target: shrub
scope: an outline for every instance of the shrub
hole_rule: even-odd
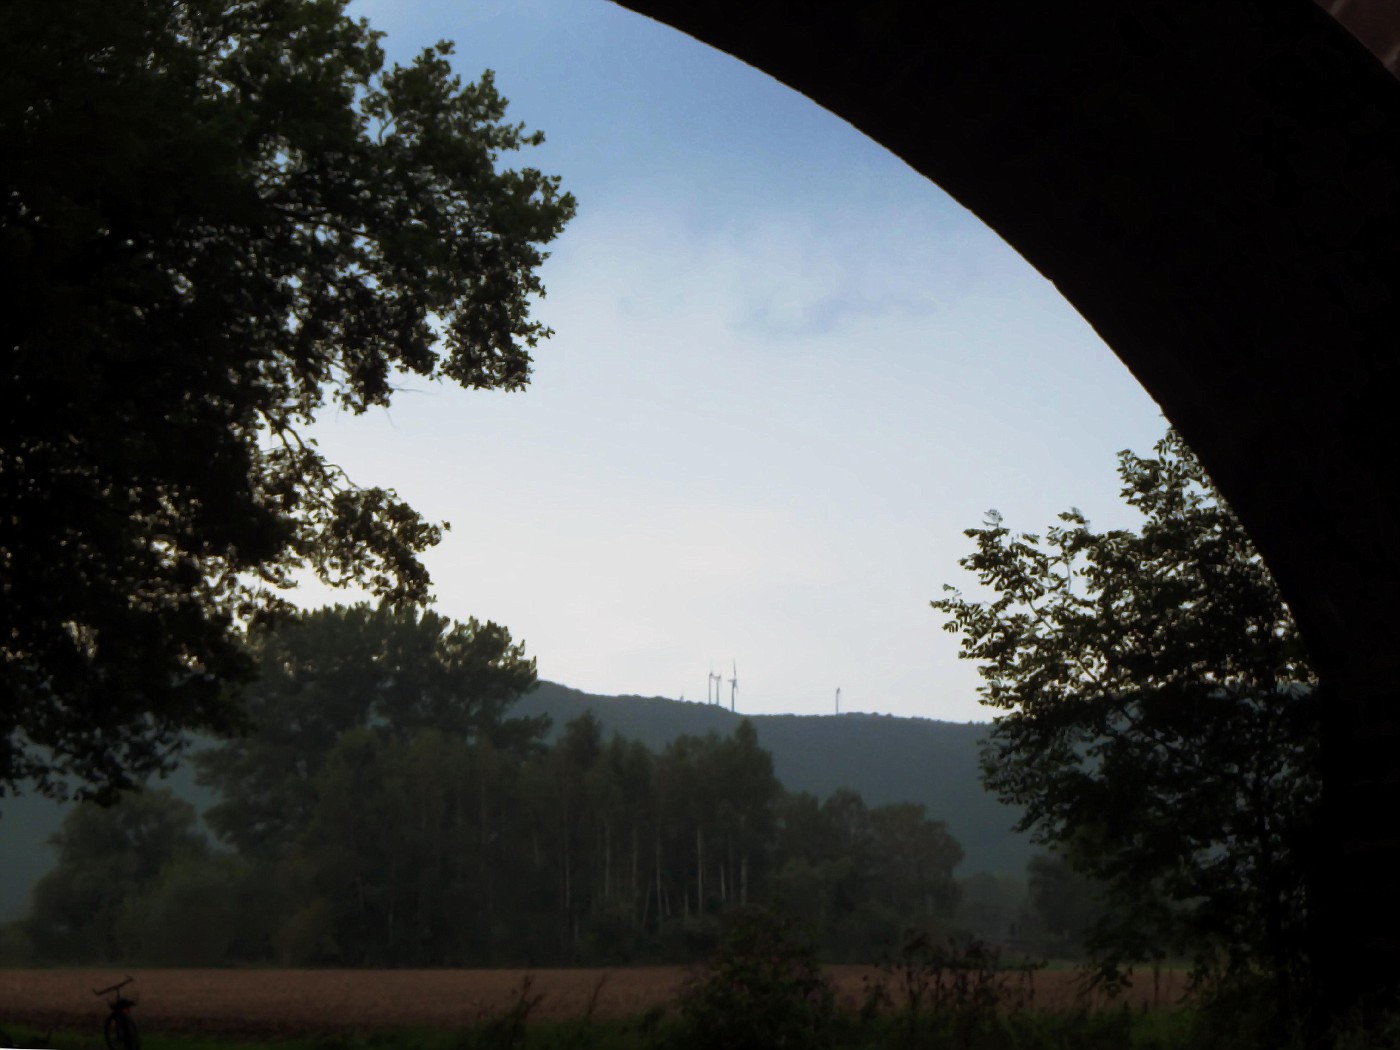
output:
[[[780,1050],[784,1047],[815,1050],[830,1045],[835,1018],[835,996],[822,972],[813,943],[808,938],[796,936],[790,924],[761,909],[746,909],[732,916],[722,934],[719,948],[700,973],[685,985],[678,1004],[682,1021],[684,1045],[731,1050]]]

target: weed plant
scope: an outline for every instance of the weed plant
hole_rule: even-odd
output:
[[[464,1034],[456,1050],[521,1050],[526,1044],[526,1027],[529,1019],[544,997],[543,993],[532,993],[533,979],[528,973],[523,979],[510,1005],[497,1015],[485,1017],[475,1028]]]
[[[719,948],[700,973],[685,984],[678,1003],[680,1018],[679,1041],[682,1047],[697,1050],[822,1050],[833,1045],[836,1025],[835,993],[822,971],[815,944],[810,938],[796,934],[789,923],[764,909],[752,908],[737,912],[722,931]]]
[[[1320,1042],[1298,1026],[1280,1026],[1268,1010],[1269,997],[1260,989],[1218,986],[1186,1010],[1117,1009],[1051,1010],[1035,1006],[1033,976],[1039,964],[1005,967],[996,951],[975,940],[939,940],[911,933],[900,955],[869,982],[859,1009],[839,1010],[812,941],[783,920],[753,908],[735,917],[725,928],[715,955],[686,983],[673,1011],[658,1007],[625,1021],[594,1016],[602,985],[595,988],[584,1017],[560,1023],[535,1017],[543,996],[524,978],[510,1003],[461,1032],[408,1030],[330,1035],[278,1041],[279,1050],[878,1050],[1316,1050],[1400,1050],[1400,1021],[1383,1018],[1336,1027]],[[143,1033],[144,1050],[243,1050],[240,1041]],[[17,1046],[48,1046],[60,1050],[93,1050],[93,1033],[44,1035],[11,1029]]]
[[[833,1050],[1195,1050],[1198,1033],[1190,1012],[1162,1011],[1144,1014],[1121,1009],[1092,1012],[1015,1011],[974,1026],[931,1022],[915,1028],[896,1012],[868,1018],[837,1012],[830,1027],[811,1043],[788,1042],[787,1046],[813,1046]],[[697,1045],[695,1032],[676,1018],[644,1018],[553,1021],[530,1017],[524,1025],[474,1026],[470,1032],[399,1030],[277,1039],[275,1050],[475,1050],[509,1045],[524,1050],[690,1050]],[[270,1044],[202,1036],[143,1033],[143,1050],[257,1050]],[[102,1040],[91,1033],[55,1033],[48,1042],[38,1033],[9,1029],[18,1046],[51,1047],[55,1050],[99,1050]],[[1353,1040],[1337,1042],[1335,1050],[1394,1050],[1400,1041],[1372,1042],[1358,1034]],[[730,1043],[707,1043],[707,1050],[726,1050]],[[1262,1047],[1240,1045],[1233,1050],[1266,1050]]]

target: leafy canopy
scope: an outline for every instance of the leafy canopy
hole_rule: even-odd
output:
[[[454,622],[435,612],[361,604],[323,608],[252,629],[249,643],[260,670],[257,680],[243,690],[242,703],[254,731],[194,755],[201,783],[217,789],[223,799],[205,814],[212,829],[246,857],[277,856],[306,829],[319,800],[317,781],[345,736],[358,730],[403,743],[427,729],[465,743],[485,741],[516,754],[529,750],[547,729],[547,718],[508,718],[509,708],[536,684],[536,664],[503,626],[490,622]]]
[[[543,140],[508,122],[490,72],[465,85],[451,71],[447,42],[386,70],[377,32],[345,15],[345,0],[64,0],[10,0],[0,10],[0,183],[0,266],[11,304],[0,318],[7,367],[0,372],[0,507],[0,796],[28,780],[57,795],[67,775],[104,800],[171,762],[185,728],[230,729],[238,720],[220,685],[252,673],[238,629],[285,606],[279,596],[299,569],[394,600],[424,600],[430,583],[418,556],[442,535],[389,489],[355,486],[303,433],[327,399],[353,413],[389,403],[396,373],[451,380],[468,388],[522,389],[530,376],[530,350],[550,332],[530,317],[529,299],[544,292],[536,270],[576,205],[557,180],[534,169],[498,170],[500,155]]]
[[[209,844],[197,830],[194,807],[165,789],[128,795],[120,806],[105,808],[85,804],[72,807],[49,844],[57,850],[57,864],[34,887],[24,928],[42,958],[68,962],[123,961],[130,948],[130,915],[133,903],[159,880],[164,869],[179,857],[204,857]]]
[[[1077,868],[1105,883],[1112,907],[1089,939],[1102,958],[1132,960],[1171,950],[1191,951],[1202,965],[1236,970],[1262,965],[1284,983],[1301,977],[1309,825],[1319,797],[1315,676],[1307,664],[1303,642],[1270,574],[1238,522],[1182,439],[1170,432],[1150,458],[1120,453],[1123,498],[1144,516],[1141,531],[1093,532],[1079,511],[1066,512],[1044,535],[1011,533],[993,511],[983,528],[968,530],[977,551],[960,561],[994,597],[972,601],[951,588],[933,607],[949,615],[946,630],[962,635],[961,656],[981,662],[982,701],[999,711],[983,754],[984,781],[1004,801],[1026,807],[1020,828],[1061,849]]]

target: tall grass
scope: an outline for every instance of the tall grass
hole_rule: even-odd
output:
[[[1267,1050],[1308,1050],[1318,1042],[1297,1028],[1280,1028],[1248,989],[1219,989],[1189,1008],[1167,1010],[1119,1005],[1099,1008],[1051,1009],[1035,1003],[1034,964],[1005,965],[994,950],[974,940],[942,940],[911,933],[899,957],[867,982],[861,1003],[842,1008],[820,966],[814,943],[786,922],[758,909],[740,913],[727,928],[714,955],[685,985],[675,1005],[626,1019],[597,1018],[594,1011],[603,985],[598,985],[582,1018],[553,1022],[535,1016],[543,997],[526,976],[510,1003],[459,1031],[405,1029],[325,1034],[277,1041],[278,1050],[862,1050]],[[1400,1022],[1336,1027],[1325,1038],[1334,1050],[1400,1050]],[[250,1050],[254,1044],[234,1039],[168,1035],[145,1028],[142,1035],[143,1050]],[[11,1028],[13,1046],[50,1046],[57,1050],[100,1050],[100,1026],[87,1032],[46,1034]]]

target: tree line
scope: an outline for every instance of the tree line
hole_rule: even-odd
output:
[[[585,714],[547,743],[548,719],[510,717],[510,705],[535,683],[534,663],[500,625],[463,623],[404,606],[325,608],[255,632],[249,644],[260,674],[239,699],[247,718],[246,733],[195,755],[200,780],[220,797],[204,816],[215,842],[199,831],[193,807],[165,791],[147,790],[108,808],[77,806],[54,839],[59,863],[36,886],[29,915],[12,930],[35,961],[218,965],[238,962],[354,966],[480,966],[689,961],[712,946],[725,913],[751,903],[790,913],[808,925],[833,958],[872,958],[897,946],[907,927],[948,928],[959,900],[953,870],[963,853],[944,825],[915,804],[867,806],[856,791],[840,790],[825,800],[784,791],[751,723],[743,721],[731,736],[681,737],[658,752],[618,736],[606,741],[597,719]]]
[[[1023,823],[1049,850],[1032,861],[1023,888],[992,876],[952,879],[962,850],[918,805],[870,807],[848,790],[822,801],[782,790],[748,722],[729,737],[680,738],[658,752],[602,733],[596,720],[580,718],[548,744],[546,720],[510,717],[510,705],[535,683],[534,665],[503,627],[386,605],[329,608],[253,629],[247,647],[258,676],[236,698],[246,732],[196,756],[201,779],[220,799],[204,816],[218,845],[198,834],[190,807],[152,791],[109,811],[80,806],[56,838],[60,864],[37,888],[30,917],[8,930],[9,952],[48,961],[268,961],[329,965],[470,965],[693,959],[713,941],[719,917],[750,902],[788,911],[811,924],[828,958],[879,958],[911,927],[962,927],[1054,957],[1090,956],[1111,979],[1136,963],[1188,958],[1200,976],[1263,981],[1274,1003],[1307,1002],[1311,979],[1310,894],[1317,869],[1310,836],[1317,795],[1315,683],[1295,627],[1256,553],[1188,450],[1171,434],[1152,459],[1123,455],[1124,496],[1145,515],[1142,532],[1093,533],[1075,511],[1042,536],[1010,533],[995,516],[970,533],[979,549],[964,562],[997,597],[974,603],[955,593],[936,604],[983,668],[985,701],[1002,710],[983,755],[986,785],[1027,812]]]

